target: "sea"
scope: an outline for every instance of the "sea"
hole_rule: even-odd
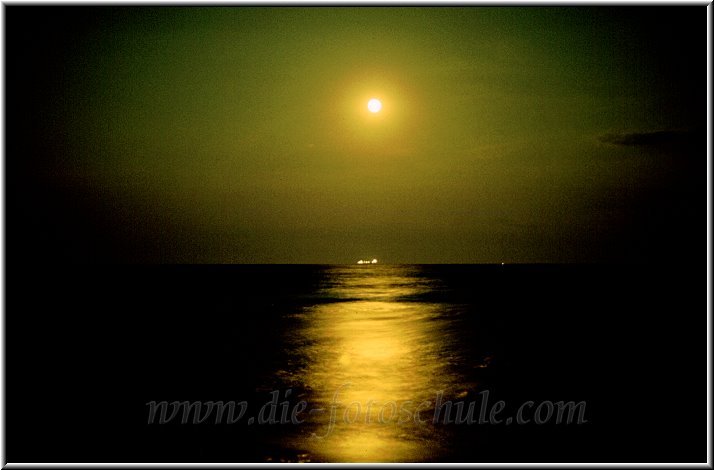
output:
[[[350,462],[691,462],[704,460],[706,332],[701,273],[683,265],[351,265],[252,265],[30,266],[6,275],[7,376],[7,436],[10,461],[43,462],[263,463]]]

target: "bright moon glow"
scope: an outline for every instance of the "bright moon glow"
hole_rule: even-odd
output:
[[[370,100],[369,101],[367,106],[370,112],[375,113],[376,113],[380,111],[382,107],[382,102],[381,104],[380,100],[374,98]]]

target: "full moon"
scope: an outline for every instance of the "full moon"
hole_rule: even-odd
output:
[[[373,113],[377,113],[381,110],[382,106],[382,105],[381,101],[375,98],[371,99],[370,99],[367,105],[369,111]]]

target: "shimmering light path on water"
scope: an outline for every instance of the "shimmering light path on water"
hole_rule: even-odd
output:
[[[452,336],[459,312],[459,305],[420,301],[443,287],[437,280],[424,275],[414,266],[368,266],[328,267],[317,293],[317,302],[293,314],[299,326],[286,334],[289,361],[277,373],[282,387],[294,387],[302,391],[313,413],[282,445],[293,449],[306,460],[339,462],[380,461],[423,461],[437,458],[444,451],[447,439],[444,432],[432,425],[433,407],[437,393],[453,396],[477,388],[462,372],[472,367],[473,357],[467,357]]]

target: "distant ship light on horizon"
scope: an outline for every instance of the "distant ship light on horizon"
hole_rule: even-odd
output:
[[[375,259],[369,260],[364,260],[360,259],[357,263],[358,264],[377,264],[379,260]]]

